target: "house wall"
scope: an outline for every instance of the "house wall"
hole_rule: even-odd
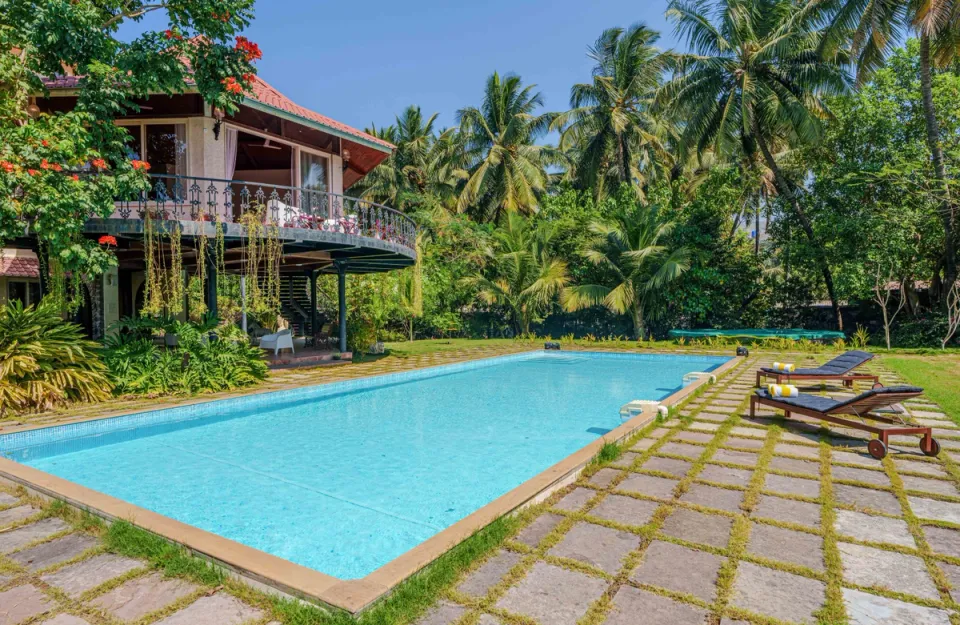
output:
[[[110,333],[110,329],[112,325],[119,321],[120,315],[119,288],[118,271],[116,267],[110,267],[101,277],[103,284],[102,288],[103,298],[103,310],[104,322],[103,327],[106,332]]]

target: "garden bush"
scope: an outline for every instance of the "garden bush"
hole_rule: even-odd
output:
[[[35,411],[49,409],[72,401],[91,402],[110,397],[111,384],[107,376],[107,368],[96,353],[97,344],[84,338],[80,325],[63,321],[59,307],[51,298],[45,298],[36,306],[25,307],[16,299],[0,309],[0,417],[11,411]]]
[[[177,335],[177,347],[165,349],[154,344],[152,338],[135,333],[120,332],[106,339],[103,355],[116,395],[139,394],[169,394],[188,395],[234,389],[254,385],[266,378],[267,368],[260,349],[252,346],[239,328],[229,325],[210,330],[208,319],[205,324],[175,322],[164,329]]]

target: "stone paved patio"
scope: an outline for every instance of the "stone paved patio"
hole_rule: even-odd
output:
[[[908,411],[938,426],[943,452],[936,460],[919,455],[916,440],[899,439],[883,463],[866,455],[863,433],[782,420],[767,410],[750,420],[744,411],[756,368],[773,359],[753,357],[682,407],[678,416],[631,442],[631,450],[605,467],[592,468],[576,483],[525,515],[527,522],[511,539],[463,574],[416,623],[420,625],[708,624],[714,625],[790,623],[960,625],[960,554],[960,430],[928,399],[908,403]],[[98,537],[62,520],[22,493],[0,487],[0,625],[273,625],[270,609],[231,583],[215,589],[163,575],[144,561],[108,553]],[[816,385],[808,391],[848,396],[849,389]],[[875,365],[887,384],[897,382],[890,373]]]
[[[960,625],[960,560],[960,430],[928,399],[908,402],[907,411],[942,430],[937,436],[945,450],[937,460],[920,455],[916,439],[900,438],[882,463],[866,454],[867,436],[854,430],[821,429],[817,422],[785,421],[767,409],[751,420],[746,410],[756,368],[773,360],[753,357],[681,408],[680,415],[631,442],[627,453],[604,468],[593,469],[530,515],[530,523],[485,562],[476,564],[417,625],[464,625],[504,623],[645,625],[811,623],[823,624]],[[851,394],[850,389],[818,383],[804,390],[838,397]],[[875,365],[887,385],[898,382],[892,374]],[[484,595],[463,588],[484,588]],[[798,364],[814,359],[800,356]]]

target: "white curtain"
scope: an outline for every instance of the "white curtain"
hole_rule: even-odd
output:
[[[174,126],[175,130],[175,174],[182,176],[187,174],[187,149],[186,124],[177,124]]]
[[[225,179],[232,180],[235,172],[237,151],[238,147],[238,132],[235,128],[226,127],[223,134],[224,139],[225,155]]]

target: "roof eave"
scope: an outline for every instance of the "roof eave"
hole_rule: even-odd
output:
[[[391,155],[396,146],[389,147],[359,136],[348,133],[326,124],[297,115],[246,96],[243,101],[244,105],[297,123],[302,124],[349,141],[361,144],[386,154]]]

